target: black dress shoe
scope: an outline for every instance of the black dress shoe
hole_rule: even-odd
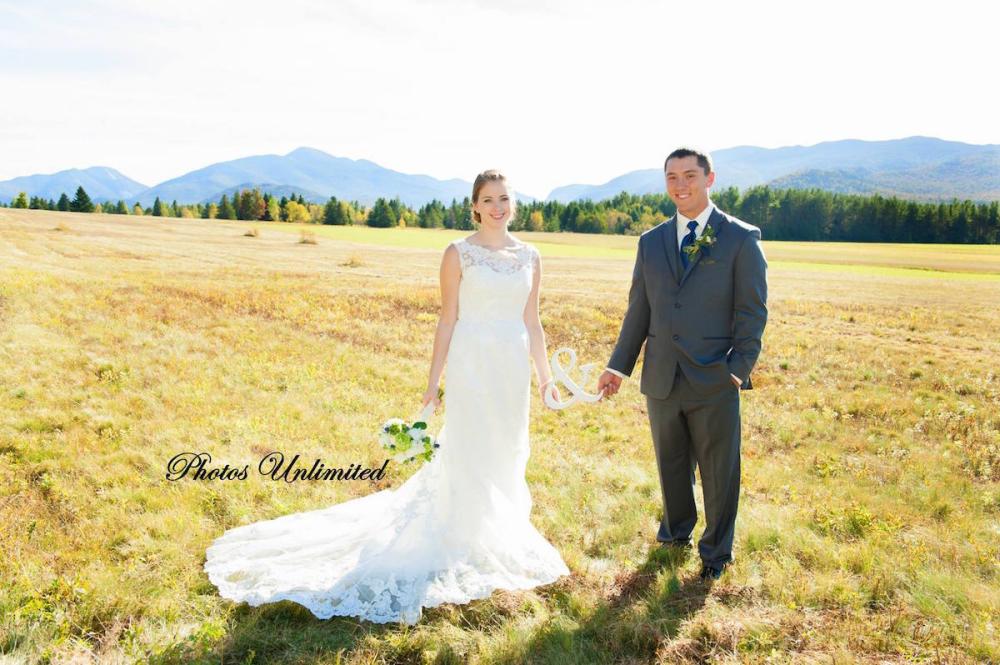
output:
[[[717,580],[721,577],[724,567],[717,567],[708,565],[704,565],[700,573],[700,578],[703,580]]]

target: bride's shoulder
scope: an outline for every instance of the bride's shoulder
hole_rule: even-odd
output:
[[[526,242],[520,240],[515,238],[519,245],[518,249],[528,255],[533,259],[537,259],[540,258],[540,254],[537,248],[533,244]]]
[[[460,262],[463,256],[462,245],[462,239],[458,239],[450,242],[444,249],[442,259],[445,262]]]
[[[537,253],[537,251],[533,245],[516,237],[517,236],[510,235],[510,237],[514,242],[514,246],[510,249],[513,251],[520,251],[524,252]]]

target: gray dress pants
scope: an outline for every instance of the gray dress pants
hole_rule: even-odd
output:
[[[690,541],[697,519],[697,510],[694,497],[695,467],[699,467],[703,488],[706,526],[698,545],[699,554],[704,563],[718,568],[731,561],[740,485],[740,453],[741,431],[739,390],[734,384],[706,398],[695,393],[678,365],[673,388],[665,400],[647,396],[647,405],[663,500],[663,517],[657,535],[659,542]]]

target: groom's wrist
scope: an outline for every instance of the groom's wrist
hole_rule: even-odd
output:
[[[628,376],[610,367],[606,367],[606,371],[607,371],[623,379],[625,379],[629,378]]]

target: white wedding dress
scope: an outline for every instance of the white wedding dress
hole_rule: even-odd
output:
[[[397,489],[379,492],[319,510],[299,513],[228,530],[207,549],[205,570],[223,597],[256,605],[287,599],[307,607],[316,617],[352,616],[380,623],[418,621],[424,608],[488,597],[494,589],[526,589],[552,582],[570,572],[556,550],[529,521],[532,502],[525,476],[529,452],[530,355],[528,335],[522,318],[537,264],[537,251],[529,245],[498,252],[461,240],[454,242],[460,257],[459,315],[448,350],[444,424],[437,437],[441,445],[436,454]]]

